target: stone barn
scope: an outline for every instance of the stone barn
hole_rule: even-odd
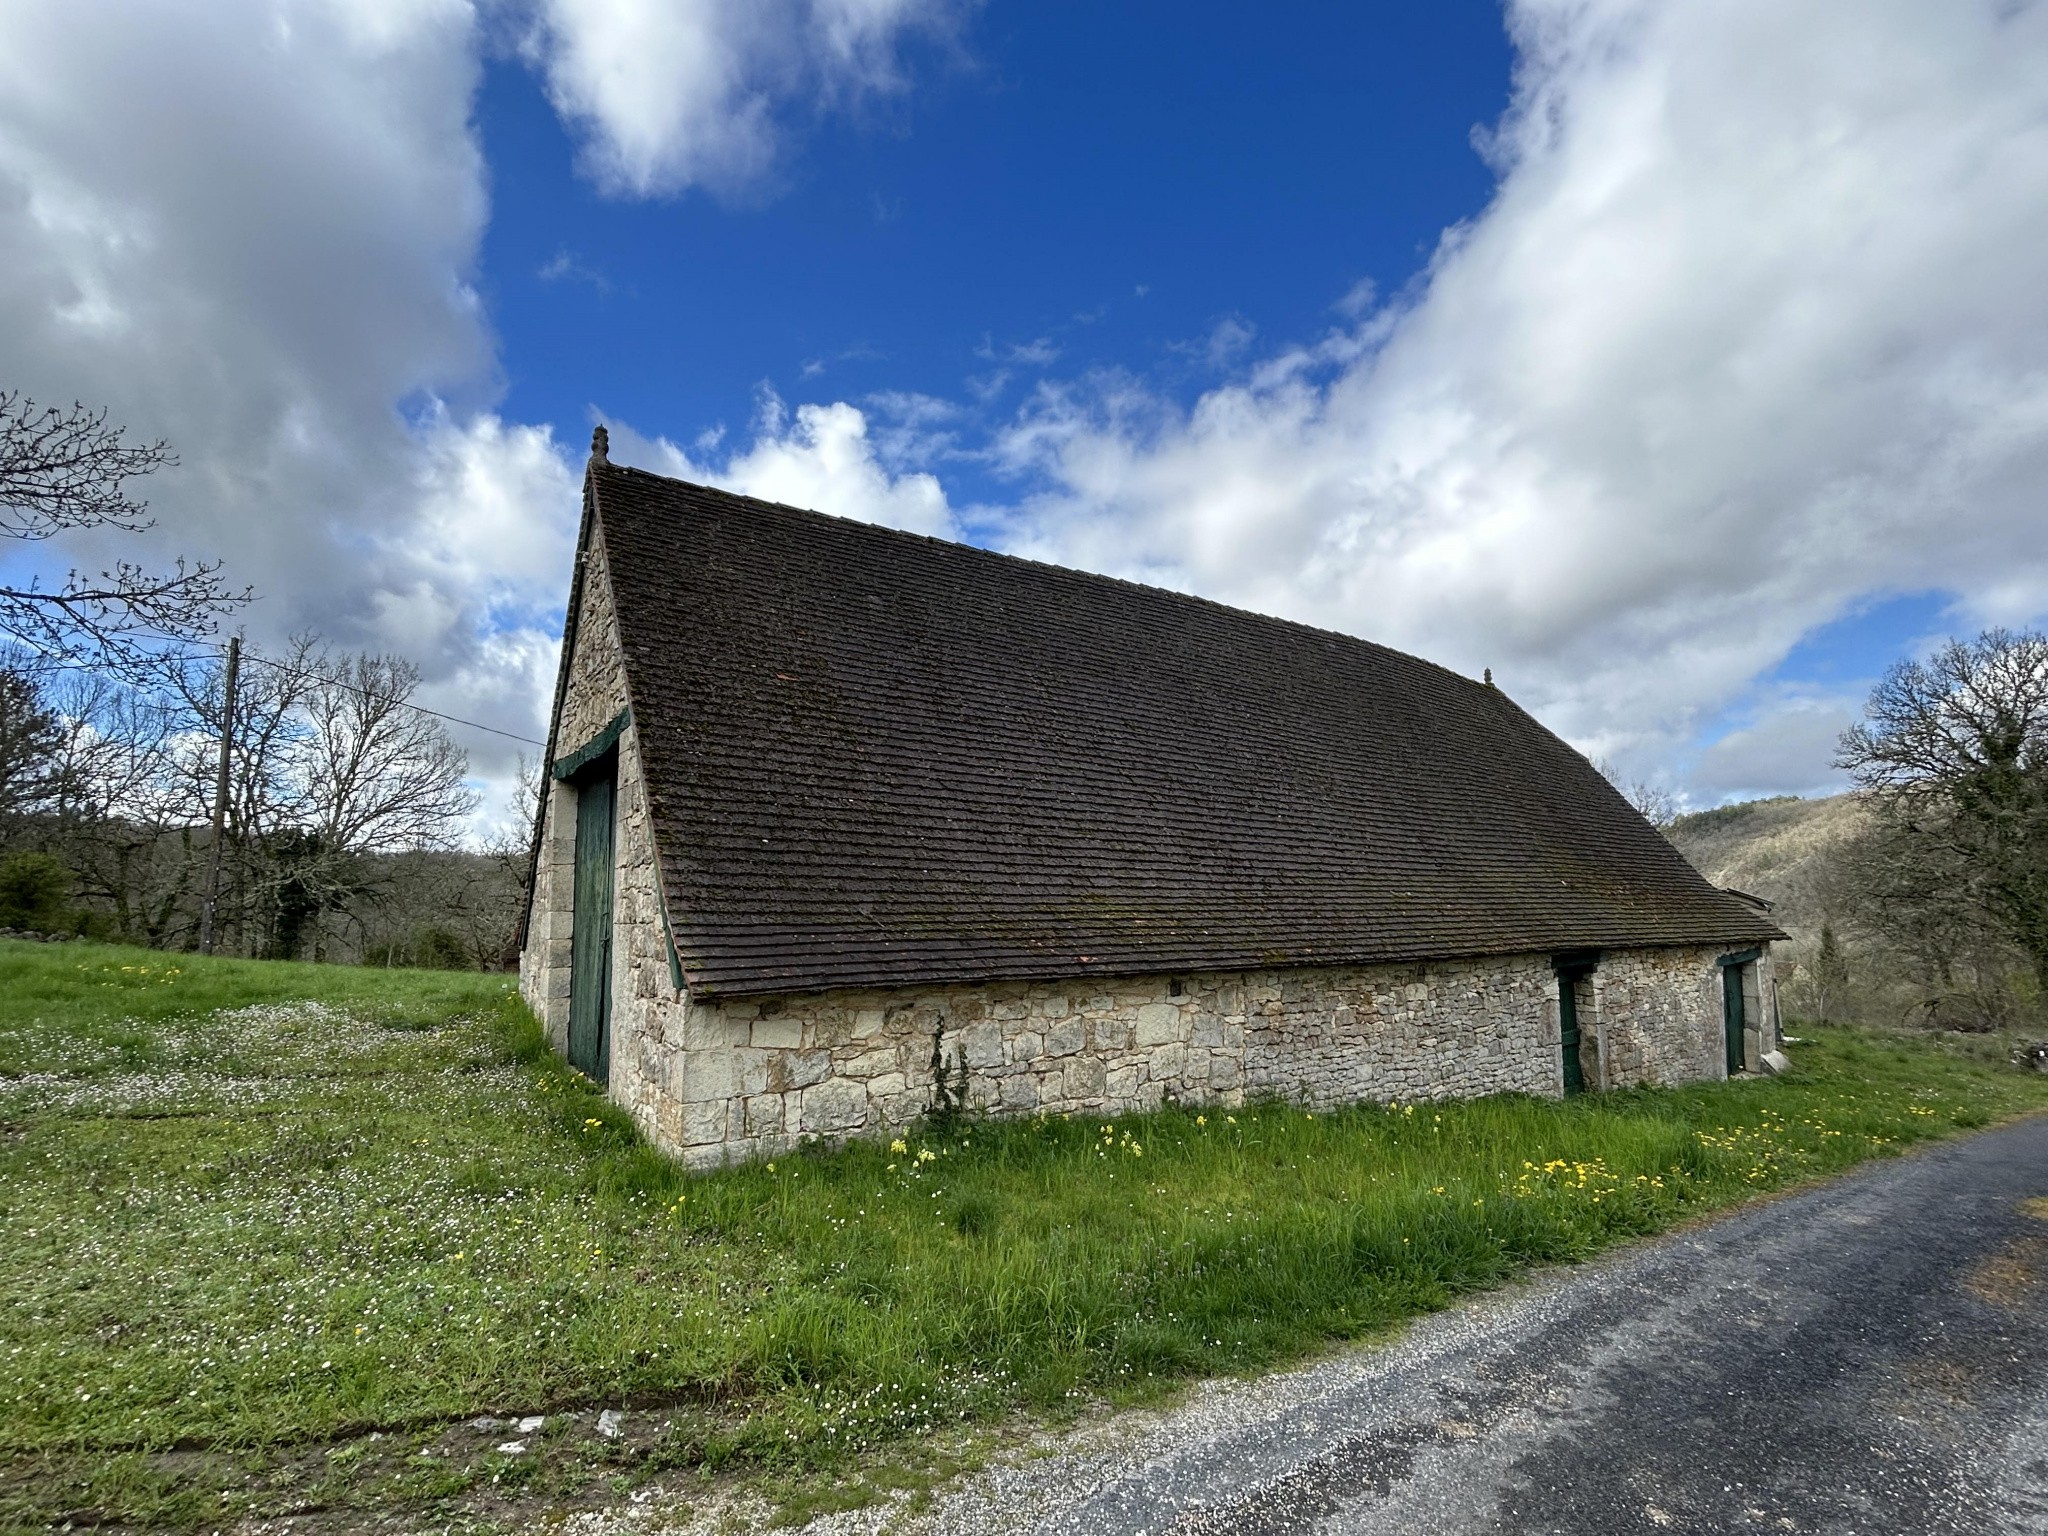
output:
[[[1710,886],[1584,759],[1494,687],[1383,646],[1178,594],[760,501],[608,463],[601,429],[587,475],[522,949],[520,986],[559,1049],[630,1110],[656,1144],[698,1166],[774,1151],[802,1138],[879,1134],[929,1112],[942,1091],[981,1111],[1103,1114],[1276,1095],[1313,1105],[1513,1092],[1550,1096],[1756,1069],[1777,1042],[1768,946],[1782,936],[1756,904]]]

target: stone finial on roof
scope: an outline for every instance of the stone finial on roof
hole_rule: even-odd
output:
[[[1484,685],[1488,687],[1493,687],[1493,679],[1490,667],[1484,668],[1483,681]]]
[[[608,453],[609,442],[608,429],[601,424],[594,428],[592,437],[591,454],[592,462],[609,464]]]

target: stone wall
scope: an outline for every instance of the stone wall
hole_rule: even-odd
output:
[[[1773,960],[1769,947],[1765,946],[1758,962],[1744,967],[1745,1014],[1748,1027],[1745,1032],[1745,1068],[1753,1072],[1763,1070],[1763,1056],[1768,1052],[1783,1049]]]
[[[615,828],[613,987],[610,1020],[612,1041],[609,1090],[612,1099],[631,1108],[651,1138],[673,1151],[678,1145],[670,1133],[681,1124],[677,1111],[663,1117],[658,1106],[681,1102],[689,1062],[683,1052],[670,1048],[668,1026],[685,1012],[682,993],[676,988],[656,867],[648,801],[635,730],[630,726],[621,738]]]
[[[656,1142],[696,1166],[774,1152],[801,1138],[885,1134],[934,1106],[934,1048],[963,1085],[969,1108],[1002,1113],[1104,1114],[1143,1111],[1169,1101],[1230,1106],[1264,1094],[1317,1105],[1522,1092],[1555,1097],[1563,1088],[1556,978],[1548,955],[1517,955],[1427,964],[829,993],[733,1002],[645,998],[633,1005],[632,1077],[614,1065],[614,1091]],[[1586,1083],[1611,1087],[1722,1076],[1718,949],[1612,951],[1579,992]]]
[[[1416,965],[1259,974],[1221,988],[1218,1007],[1247,1014],[1246,1078],[1252,1091],[1320,1104],[1510,1093],[1561,1094],[1562,1072],[1556,981],[1548,956],[1522,955]]]
[[[1623,951],[1604,956],[1584,985],[1593,1000],[1582,1021],[1582,1032],[1592,1036],[1596,1053],[1585,1074],[1588,1086],[1609,1087],[1672,1083],[1725,1076],[1722,980],[1716,961],[1721,950],[1682,948]]]
[[[1600,1038],[1600,1061],[1606,1077],[1596,1077],[1589,1064],[1587,1083],[1607,1087],[1674,1083],[1722,1077],[1726,1069],[1723,978],[1718,958],[1732,951],[1729,946],[1621,951],[1605,957],[1589,981],[1595,997],[1593,1015]],[[1759,960],[1742,968],[1745,994],[1745,1067],[1751,1071],[1761,1070],[1763,1053],[1777,1048],[1780,1039],[1769,948],[1765,945]]]

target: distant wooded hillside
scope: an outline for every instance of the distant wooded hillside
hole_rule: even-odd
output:
[[[1716,885],[1738,889],[1776,903],[1772,917],[1799,941],[1816,941],[1824,914],[1839,911],[1840,854],[1867,826],[1867,813],[1854,797],[1847,794],[1815,799],[1785,796],[1728,805],[1679,817],[1666,830],[1667,836],[1696,868]]]
[[[2018,1027],[2041,1018],[2042,1000],[2019,953],[1955,901],[1917,907],[1892,896],[1889,877],[1897,856],[1864,800],[1847,794],[1815,799],[1780,797],[1734,804],[1679,817],[1665,834],[1710,881],[1773,901],[1772,917],[1793,939],[1777,951],[1781,997],[1794,1016],[1976,1030]],[[1823,928],[1830,932],[1832,948],[1822,945]]]

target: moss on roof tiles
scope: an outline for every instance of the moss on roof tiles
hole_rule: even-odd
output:
[[[587,492],[606,555],[669,908],[689,984],[704,995],[1392,960],[1661,944],[1746,943],[1779,936],[1761,915],[1711,886],[1575,752],[1495,689],[1386,647],[1187,596],[733,495],[627,468],[594,464]]]

